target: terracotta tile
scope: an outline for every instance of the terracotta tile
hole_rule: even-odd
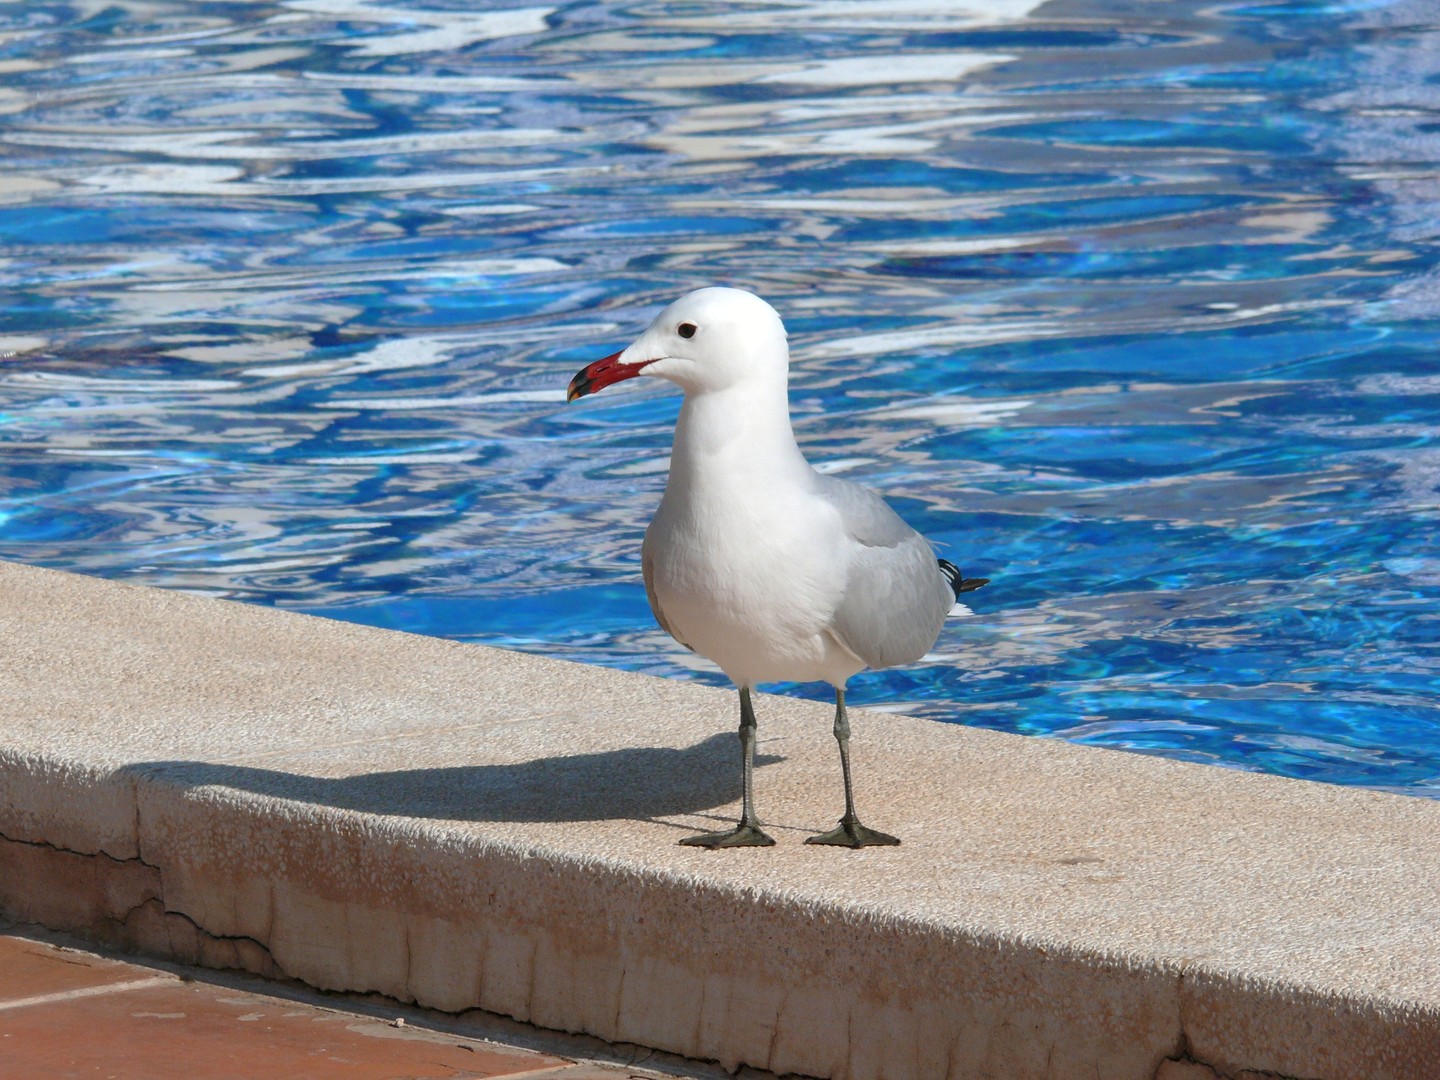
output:
[[[115,1080],[254,1080],[260,1076],[299,1080],[460,1080],[564,1068],[564,1059],[413,1028],[397,1028],[383,1021],[211,985],[176,981],[170,984],[111,991],[52,1002],[0,1010],[0,1057],[8,1075],[44,1077],[48,1080],[102,1076]],[[9,946],[0,957],[0,968],[17,956],[28,970],[50,971],[35,950]],[[154,975],[151,970],[117,963],[123,982]]]
[[[14,936],[0,935],[0,1005],[6,1002],[161,976],[162,972]]]

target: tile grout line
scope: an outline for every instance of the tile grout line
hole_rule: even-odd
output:
[[[163,985],[176,985],[182,981],[172,977],[155,976],[147,978],[84,988],[5,1001],[0,1001],[0,1011],[63,1002],[77,999],[142,989]]]
[[[496,1074],[491,1080],[522,1080],[526,1077],[539,1077],[553,1074],[559,1076],[567,1071],[582,1067],[585,1063],[580,1061],[570,1060],[562,1064],[526,1069],[512,1073]],[[620,1069],[619,1065],[607,1068]]]

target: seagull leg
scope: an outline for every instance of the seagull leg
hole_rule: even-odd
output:
[[[742,751],[742,818],[733,830],[700,834],[680,840],[682,845],[712,848],[748,846],[773,846],[776,842],[762,830],[754,809],[753,796],[753,766],[756,724],[749,688],[744,686],[740,690],[741,717],[739,735]]]
[[[842,687],[837,687],[834,733],[839,745],[845,794],[845,812],[836,829],[826,833],[808,837],[805,842],[809,844],[843,846],[853,848],[869,846],[892,846],[901,844],[899,839],[864,826],[855,813],[849,756],[849,726]]]

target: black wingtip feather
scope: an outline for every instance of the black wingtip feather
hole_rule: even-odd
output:
[[[973,591],[989,583],[989,579],[981,578],[964,578],[961,572],[955,565],[944,559],[939,559],[938,565],[951,587],[957,599],[963,593]]]

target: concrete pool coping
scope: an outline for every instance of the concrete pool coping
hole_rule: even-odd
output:
[[[1203,1078],[1253,1071],[1308,1078],[1433,1078],[1440,1071],[1440,805],[1426,800],[1257,775],[855,710],[855,754],[861,815],[905,844],[856,852],[803,845],[839,815],[840,786],[827,706],[768,697],[759,699],[758,804],[778,846],[719,853],[677,846],[677,839],[732,815],[738,795],[732,692],[0,562],[0,915],[188,962],[288,976],[322,989],[374,992],[448,1012],[480,1008],[532,1023],[737,1066],[828,1077]]]

